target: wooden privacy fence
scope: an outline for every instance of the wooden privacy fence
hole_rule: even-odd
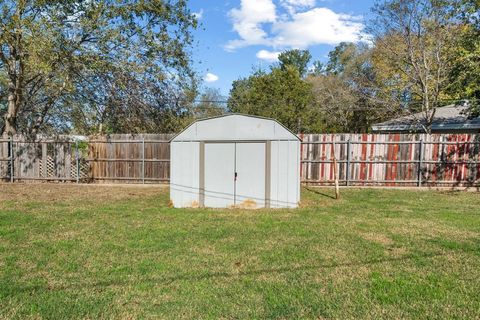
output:
[[[301,150],[301,177],[303,184],[328,185],[334,183],[333,156],[336,158],[340,184],[348,186],[369,185],[398,186],[480,186],[480,134],[423,135],[399,134],[311,134],[299,136],[303,139]],[[54,139],[42,138],[32,141],[20,136],[0,139],[0,179],[11,182],[36,180],[43,181],[107,183],[168,183],[170,171],[170,147],[168,143],[173,134],[153,134],[135,135],[125,134],[86,138],[65,136]]]
[[[94,138],[90,139],[88,147],[88,158],[87,160],[90,164],[90,179],[94,181],[106,181],[112,183],[118,182],[165,183],[169,182],[170,168],[170,148],[169,141],[173,134],[149,134],[139,135],[117,134],[111,136]]]
[[[59,137],[55,139],[44,138],[33,141],[28,140],[21,136],[15,136],[12,138],[4,139],[0,139],[0,179],[7,180],[11,182],[22,180],[65,181],[74,181],[79,182],[89,179],[89,163],[83,152],[82,147],[85,143],[77,140],[75,141],[68,137]]]
[[[302,162],[301,169],[301,175],[303,183],[322,185],[334,183],[333,156],[337,159],[340,184],[347,185],[422,186],[438,185],[463,186],[478,186],[480,182],[480,161],[479,157],[480,141],[480,134],[436,134],[432,135],[422,134],[310,134],[300,136],[303,140],[301,155]]]
[[[26,140],[22,135],[7,139],[0,139],[0,178],[9,181],[26,181],[35,180],[44,181],[105,182],[112,183],[129,182],[140,183],[169,182],[169,140],[172,134],[117,135],[86,138],[82,137],[65,136],[54,139],[48,139],[40,138],[36,141]]]

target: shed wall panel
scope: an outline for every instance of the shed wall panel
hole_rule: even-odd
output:
[[[199,142],[181,142],[177,143],[171,144],[171,172],[170,193],[171,199],[175,207],[199,207]]]
[[[289,141],[272,141],[271,186],[271,207],[275,208],[288,207],[294,208],[298,206],[300,190],[299,189],[300,170],[299,161],[299,142]]]

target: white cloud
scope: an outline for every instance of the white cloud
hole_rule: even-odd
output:
[[[266,44],[268,33],[262,28],[262,24],[269,23],[273,23],[277,20],[276,13],[276,7],[271,0],[241,0],[241,5],[239,9],[235,8],[230,11],[229,15],[233,23],[233,30],[237,32],[241,39],[230,41],[226,46],[226,50],[233,50],[240,47],[257,44]]]
[[[273,45],[281,47],[285,47],[306,48],[312,45],[325,44],[335,45],[341,42],[355,42],[360,40],[364,26],[357,17],[344,14],[338,14],[327,8],[315,8],[309,11],[293,14],[290,21],[282,21],[276,24],[273,29],[276,34],[273,40]]]
[[[257,52],[256,57],[259,59],[264,60],[269,62],[273,62],[278,61],[278,57],[280,53],[280,52],[275,51],[261,50]]]
[[[201,11],[195,12],[194,11],[193,15],[197,20],[201,20],[203,18],[204,10],[202,9],[199,10]]]
[[[204,81],[210,83],[211,83],[215,82],[219,80],[219,76],[216,75],[212,73],[207,73],[204,78]]]
[[[278,50],[293,48],[307,48],[312,45],[327,44],[333,45],[343,42],[356,42],[366,35],[363,32],[364,26],[360,17],[335,12],[330,9],[322,7],[315,7],[316,0],[276,0],[278,8],[272,0],[241,0],[241,6],[230,11],[229,15],[233,24],[233,28],[237,33],[239,37],[228,42],[224,49],[231,51],[239,48],[254,45],[263,45]]]
[[[316,2],[316,0],[281,0],[282,3],[288,4],[293,6],[302,7],[311,7],[315,6]]]

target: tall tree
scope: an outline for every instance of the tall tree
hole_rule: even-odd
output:
[[[471,116],[480,116],[480,20],[480,1],[476,0],[460,0],[457,4],[452,16],[460,21],[456,37],[458,45],[452,53],[453,68],[449,78],[449,82],[448,93],[457,99],[465,99],[470,101],[471,109]]]
[[[455,35],[457,31],[457,27],[451,23],[449,13],[453,10],[451,1],[437,0],[389,0],[377,2],[374,8],[375,17],[371,31],[374,35],[374,62],[379,70],[378,74],[382,82],[387,84],[392,89],[385,97],[400,104],[409,104],[409,111],[421,111],[422,117],[419,122],[424,125],[425,132],[430,132],[430,127],[434,117],[436,108],[442,105],[442,100],[450,98],[446,91],[450,73],[452,69],[451,53],[455,48]]]
[[[196,83],[186,86],[181,86],[171,81],[158,81],[147,73],[139,74],[117,68],[108,72],[98,72],[81,81],[75,95],[68,96],[65,106],[66,112],[70,115],[70,119],[67,123],[71,123],[74,131],[80,134],[94,134],[128,132],[136,133],[175,132],[185,126],[192,118],[194,101],[197,94],[195,87]],[[55,112],[56,118],[61,114]]]
[[[322,120],[322,126],[320,126],[320,132],[350,132],[359,131],[359,127],[363,127],[361,120],[355,117],[357,98],[354,91],[349,86],[341,77],[331,74],[319,74],[321,75],[309,76],[307,80],[312,86],[312,92],[316,108],[318,113],[317,117]]]
[[[368,45],[360,43],[339,43],[329,54],[329,60],[324,64],[318,66],[317,71],[310,73],[307,79],[312,85],[316,106],[328,121],[325,124],[325,130],[332,132],[367,132],[372,123],[386,119],[396,114],[397,109],[388,104],[379,103],[377,96],[382,88],[382,84],[377,82],[376,74],[371,61],[372,50]]]
[[[228,102],[229,111],[256,115],[274,118],[278,120],[285,125],[291,130],[297,132],[313,132],[317,131],[320,120],[312,115],[312,100],[313,98],[310,84],[302,79],[297,68],[287,64],[284,68],[273,68],[269,73],[262,71],[258,71],[247,78],[238,80],[233,83]]]
[[[312,57],[308,50],[302,50],[295,49],[291,50],[288,50],[281,53],[278,57],[280,64],[280,68],[285,71],[288,66],[291,66],[297,69],[301,77],[303,77],[307,74],[308,68],[308,64]]]
[[[105,76],[117,84],[102,92],[110,98],[124,103],[130,99],[124,86],[125,75],[137,82],[147,80],[149,84],[158,87],[192,77],[188,48],[192,42],[191,29],[196,26],[195,17],[189,11],[184,0],[148,0],[144,1],[124,0],[28,0],[8,1],[0,3],[0,74],[5,75],[0,91],[6,104],[2,131],[11,134],[16,133],[20,125],[22,131],[37,132],[49,118],[54,126],[56,117],[52,112],[58,110],[66,112],[69,107],[66,100],[78,102],[77,109],[82,107],[79,96],[88,98],[95,89],[95,82]]]

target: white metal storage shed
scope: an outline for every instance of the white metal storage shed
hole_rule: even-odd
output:
[[[171,152],[170,197],[174,207],[213,207],[220,208],[231,207],[254,208],[268,207],[275,208],[296,208],[300,200],[300,139],[278,122],[272,119],[236,114],[231,114],[197,121],[185,129],[171,140]]]

